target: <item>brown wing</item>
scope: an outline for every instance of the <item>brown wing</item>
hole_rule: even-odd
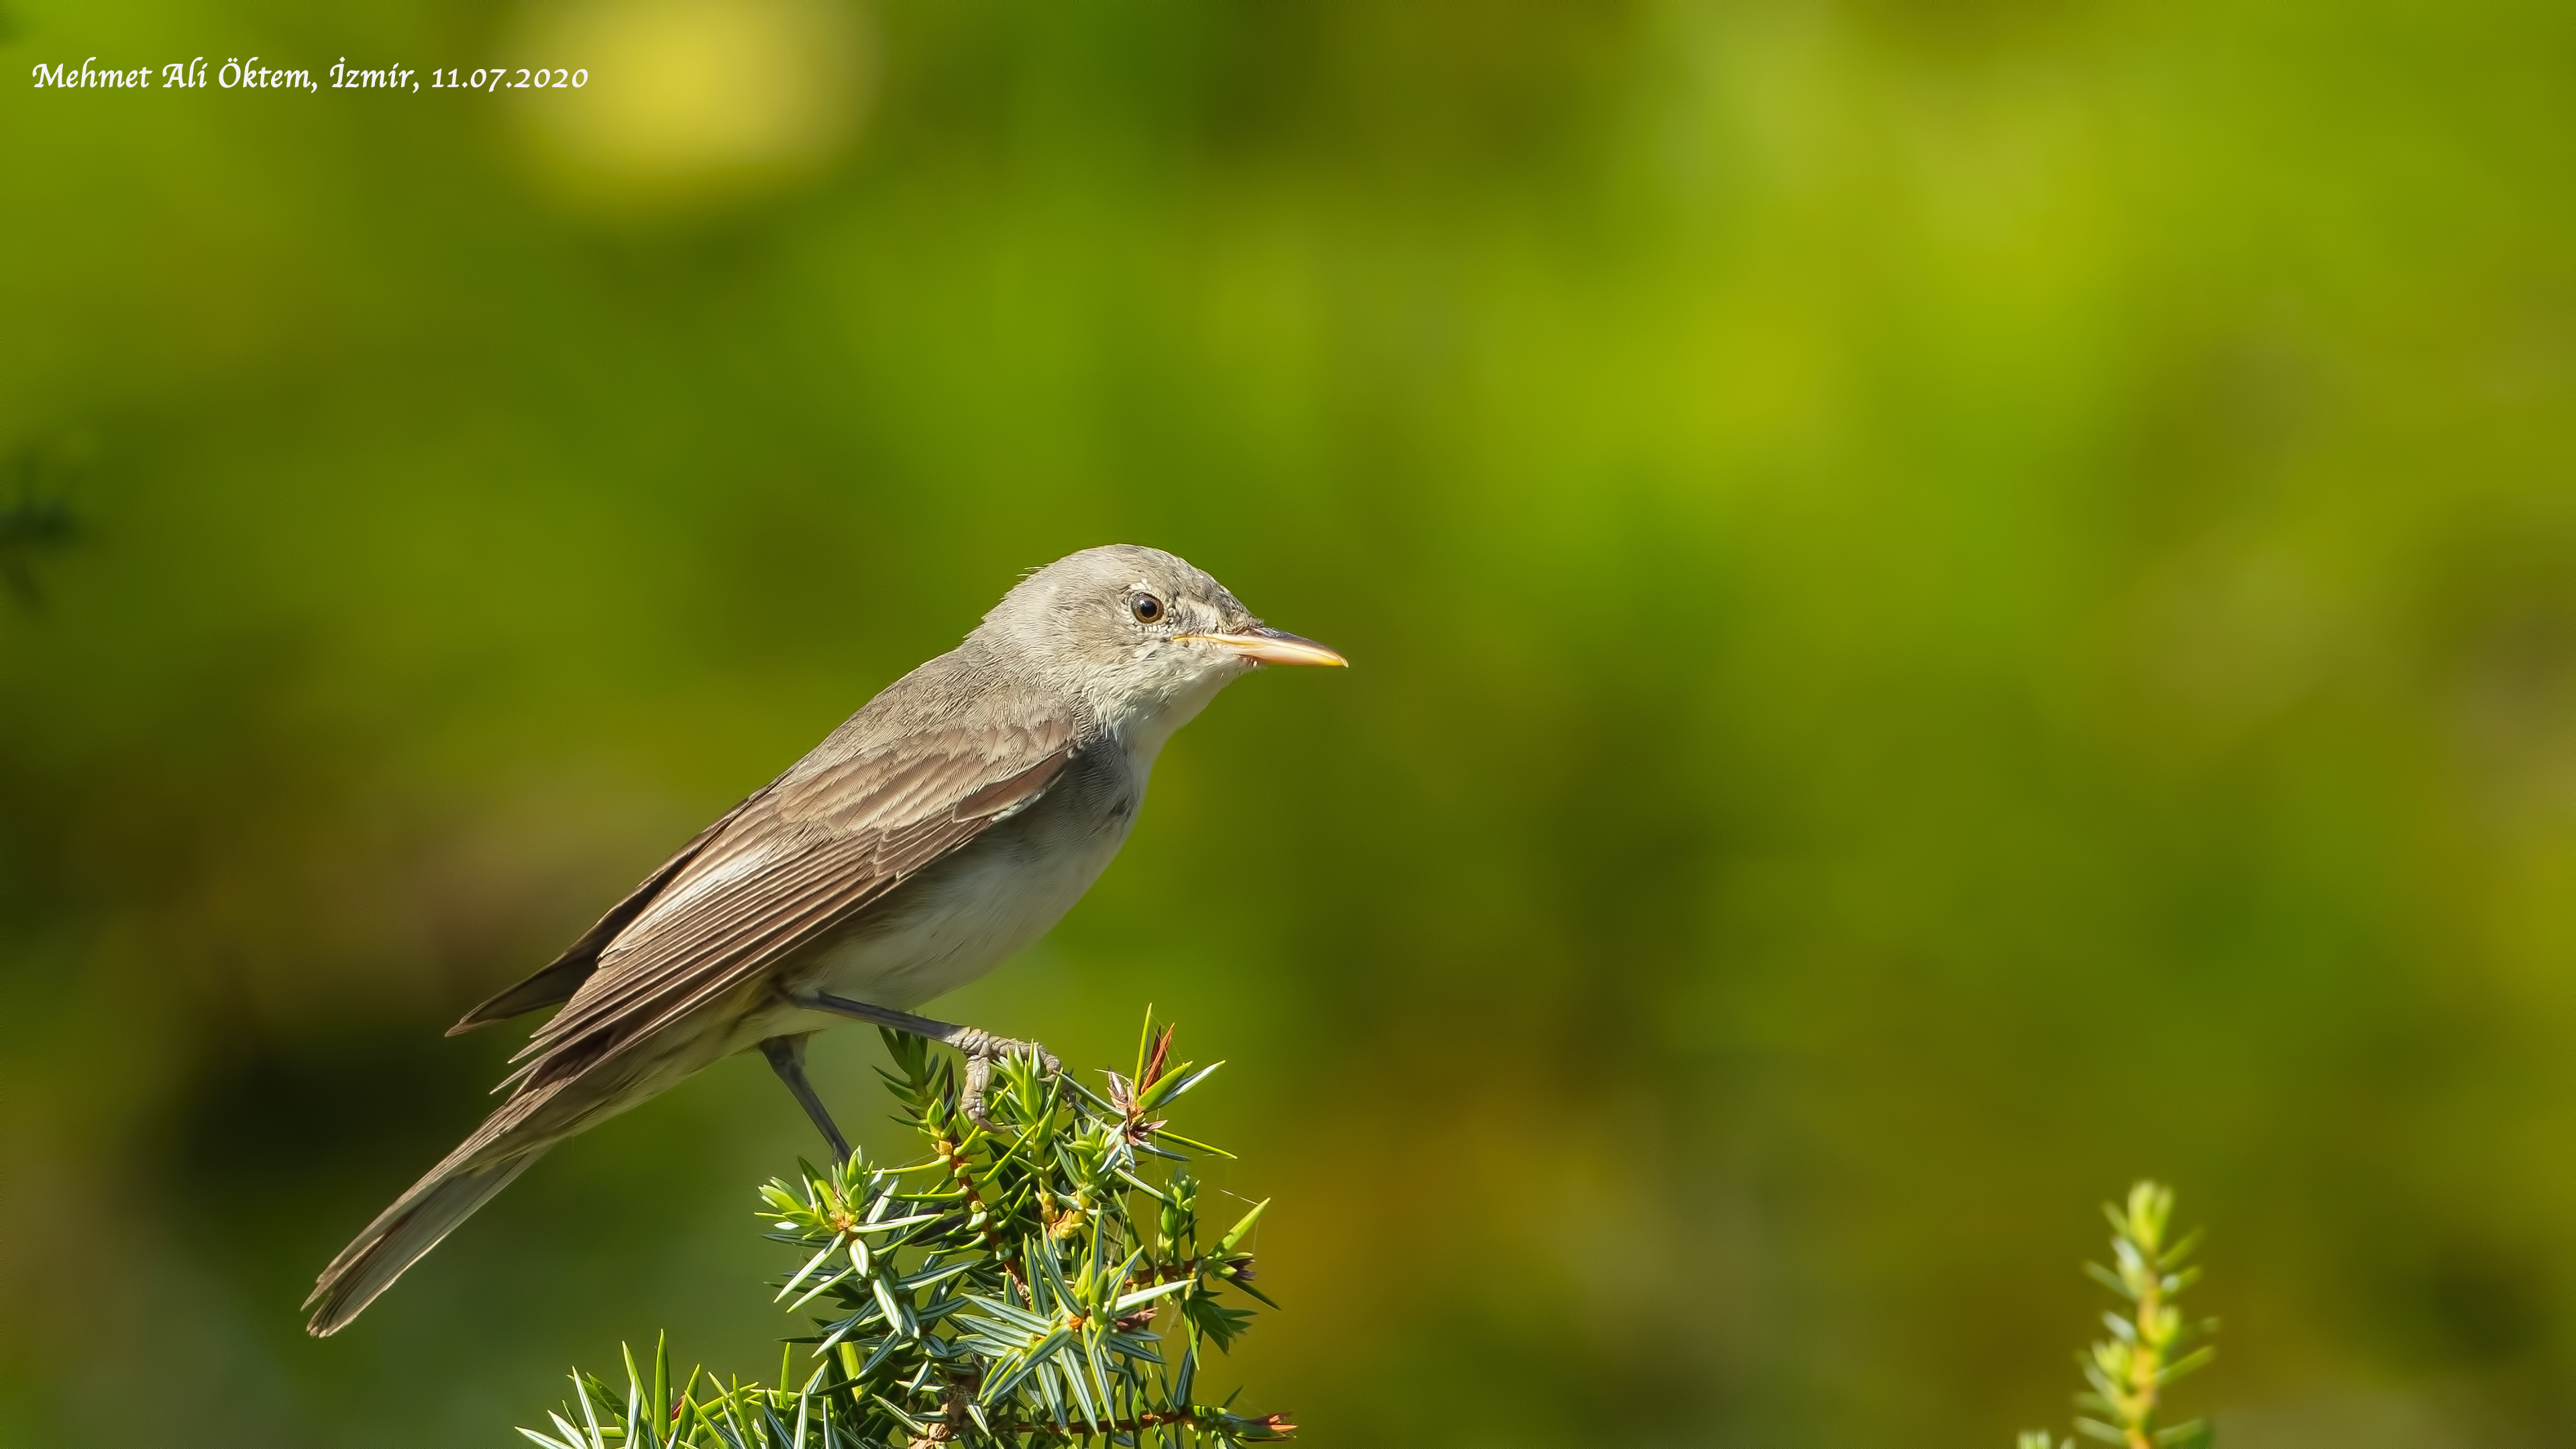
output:
[[[766,785],[696,835],[594,924],[592,928],[547,966],[471,1009],[447,1034],[451,1036],[568,1000],[596,968],[603,950],[633,922],[710,841],[714,840],[773,787]]]
[[[598,966],[518,1055],[533,1059],[520,1073],[550,1075],[549,1062],[584,1069],[734,987],[823,934],[1041,795],[1072,755],[1076,742],[1070,721],[1048,720],[1023,725],[955,724],[901,736],[887,746],[834,759],[812,756],[746,803],[685,861],[598,953]]]

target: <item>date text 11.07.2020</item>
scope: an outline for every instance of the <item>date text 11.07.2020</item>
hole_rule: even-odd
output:
[[[502,89],[576,89],[585,86],[589,78],[587,69],[553,69],[539,68],[510,68],[480,69],[465,73],[453,68],[442,70],[433,68],[428,73],[432,90],[458,88],[496,91]]]

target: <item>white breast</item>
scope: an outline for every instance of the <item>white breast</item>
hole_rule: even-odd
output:
[[[1119,737],[1121,758],[1079,760],[1031,807],[908,883],[857,929],[821,949],[797,971],[797,986],[900,1009],[916,1007],[981,976],[1042,936],[1082,897],[1122,846],[1139,808],[1154,759],[1173,732],[1197,714],[1241,670],[1221,668],[1192,683],[1151,713],[1125,721]]]
[[[1123,810],[1077,798],[1049,799],[910,882],[860,929],[818,953],[804,982],[823,991],[900,1009],[915,1007],[981,976],[1043,935],[1081,898],[1122,846],[1135,812],[1132,796]]]

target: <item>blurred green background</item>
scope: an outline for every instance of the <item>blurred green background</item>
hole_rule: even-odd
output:
[[[0,1439],[23,1444],[502,1445],[623,1337],[753,1372],[775,1365],[750,1189],[813,1144],[759,1061],[740,1058],[552,1155],[337,1340],[305,1340],[295,1305],[323,1260],[482,1113],[516,1031],[442,1040],[460,1009],[547,958],[666,852],[910,665],[950,645],[1025,567],[1106,540],[1174,548],[1358,667],[1240,684],[1173,746],[1126,855],[1051,939],[941,1010],[1109,1064],[1152,1001],[1226,1069],[1189,1121],[1243,1154],[1221,1185],[1278,1200],[1259,1246],[1282,1301],[1228,1365],[1321,1444],[1990,1444],[2066,1417],[2106,1198],[2152,1172],[2214,1231],[2200,1307],[2226,1319],[2221,1365],[2182,1392],[2240,1446],[2530,1445],[2576,1438],[2576,9],[2510,0],[1097,0],[593,0],[589,4],[6,1],[6,74],[45,62],[586,67],[579,93],[7,90],[0,132],[0,1046]],[[817,1054],[844,1119],[872,1119],[874,1040],[850,1031]]]

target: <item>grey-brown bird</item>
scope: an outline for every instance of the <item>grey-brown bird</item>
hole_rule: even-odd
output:
[[[1043,934],[1084,894],[1128,836],[1159,748],[1229,682],[1261,664],[1342,665],[1323,645],[1266,627],[1209,575],[1158,549],[1117,545],[1078,552],[1026,576],[958,646],[889,685],[801,760],[694,837],[550,965],[469,1012],[451,1034],[560,1003],[519,1055],[509,1097],[474,1133],[382,1213],[318,1277],[308,1331],[331,1335],[551,1146],[645,1100],[719,1058],[757,1045],[836,1151],[849,1147],[801,1070],[806,1037],[842,1019],[868,1020],[946,1042],[966,1054],[968,1110],[976,1111],[993,1058],[1038,1047],[907,1013],[987,971]]]

